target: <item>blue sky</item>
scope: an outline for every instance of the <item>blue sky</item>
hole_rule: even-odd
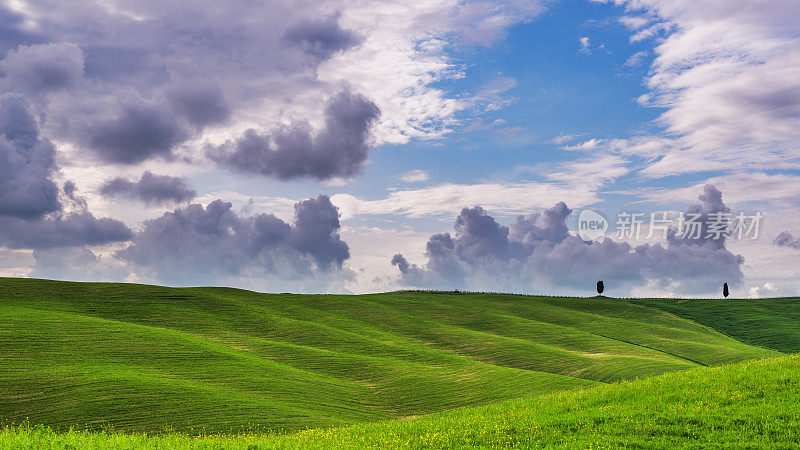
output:
[[[0,154],[7,167],[0,177],[0,275],[178,284],[217,284],[271,291],[371,292],[409,287],[589,294],[600,277],[613,295],[715,295],[726,280],[738,296],[797,295],[800,266],[800,177],[800,36],[792,18],[800,12],[794,2],[702,1],[434,1],[415,6],[393,1],[233,2],[221,11],[216,3],[106,2],[102,5],[18,1],[0,4],[0,96]],[[758,240],[623,239],[613,233],[618,212],[642,213],[700,211],[705,225],[714,214],[763,213]],[[610,222],[607,235],[590,242],[576,235],[577,214],[586,207],[600,211]]]

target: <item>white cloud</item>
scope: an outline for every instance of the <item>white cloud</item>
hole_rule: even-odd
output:
[[[490,45],[503,37],[508,27],[536,16],[544,9],[539,2],[516,1],[503,3],[484,1],[458,3],[447,0],[436,0],[429,2],[347,2],[342,11],[343,24],[359,30],[368,30],[366,41],[357,50],[340,55],[319,68],[319,80],[330,83],[346,80],[358,90],[375,99],[383,114],[376,135],[378,142],[405,143],[411,138],[434,138],[442,136],[457,122],[453,115],[468,106],[473,102],[449,97],[447,92],[432,85],[442,79],[463,77],[463,69],[447,57],[447,48],[458,43]],[[513,78],[499,77],[487,86],[486,96],[494,89],[494,96],[513,87]]]
[[[351,257],[348,261],[348,266],[356,273],[356,277],[347,283],[348,289],[356,293],[371,292],[383,292],[400,288],[396,274],[396,269],[390,263],[392,256],[400,249],[408,253],[410,257],[420,258],[424,257],[427,234],[396,226],[376,227],[344,227],[341,231],[342,239],[347,242],[351,250]]]
[[[577,137],[574,135],[570,134],[560,133],[559,135],[547,141],[546,143],[557,145],[562,145],[575,139]]]
[[[800,176],[783,174],[747,173],[738,173],[710,178],[694,185],[680,188],[635,190],[626,193],[634,194],[646,202],[653,203],[683,203],[695,200],[697,191],[705,184],[713,184],[723,192],[727,202],[732,204],[755,203],[770,203],[774,206],[779,207],[788,206],[793,209],[800,203]]]
[[[344,220],[360,215],[398,214],[414,218],[441,215],[454,216],[464,207],[481,206],[498,214],[522,214],[549,207],[562,200],[568,200],[570,207],[579,208],[599,201],[595,186],[581,184],[525,182],[523,183],[487,183],[467,185],[463,184],[446,184],[418,189],[393,191],[385,198],[377,200],[367,200],[347,194],[338,194],[331,196],[332,202],[339,207]]]
[[[645,50],[637,52],[632,55],[624,62],[623,66],[628,67],[637,67],[641,65],[649,54],[649,52]]]
[[[592,53],[591,52],[590,45],[590,41],[589,37],[580,37],[579,40],[580,47],[579,49],[579,53],[588,54]]]
[[[759,2],[736,0],[722,2],[681,0],[613,0],[629,9],[623,22],[634,30],[633,40],[645,39],[663,31],[666,35],[654,49],[655,57],[646,83],[650,92],[639,99],[644,105],[665,108],[658,121],[665,129],[665,136],[674,141],[673,145],[665,146],[658,159],[641,172],[651,178],[699,171],[739,169],[783,169],[800,167],[800,36],[797,32],[797,18],[800,14],[800,3],[790,0]]]
[[[406,172],[400,175],[400,179],[405,182],[409,183],[418,182],[423,182],[429,180],[429,175],[427,171],[423,170],[411,170],[413,171]]]
[[[600,139],[593,138],[580,143],[570,146],[564,146],[560,148],[570,151],[580,150],[581,151],[589,150],[593,150],[598,148],[607,141]]]
[[[508,91],[514,88],[517,84],[517,80],[511,77],[503,76],[497,76],[488,82],[482,85],[475,94],[471,97],[470,102],[477,106],[481,106],[483,110],[491,111],[500,109],[510,103],[511,99],[503,95]]]
[[[771,282],[767,282],[760,286],[754,286],[749,289],[749,298],[768,298],[793,296],[797,295],[797,290],[791,287],[777,286]]]

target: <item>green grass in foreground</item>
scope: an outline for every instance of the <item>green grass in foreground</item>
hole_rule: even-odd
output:
[[[397,420],[339,428],[306,430],[289,436],[247,435],[227,435],[192,437],[180,434],[170,434],[151,436],[116,433],[71,432],[59,435],[46,428],[6,428],[0,432],[0,447],[12,449],[23,448],[197,448],[233,449],[238,448],[479,448],[548,446],[578,448],[607,448],[626,447],[667,448],[684,446],[720,448],[797,448],[800,444],[800,355],[752,361],[726,366],[672,373],[641,380],[541,395],[484,406],[461,409],[413,419]]]
[[[96,429],[108,424],[121,431],[235,432],[244,429],[288,431],[400,418],[555,391],[650,376],[675,371],[778,355],[775,351],[747,345],[701,325],[654,308],[610,298],[560,298],[489,294],[461,294],[402,292],[368,295],[271,295],[224,288],[169,288],[131,284],[75,283],[25,279],[0,279],[0,424],[41,423],[62,431],[72,427]]]

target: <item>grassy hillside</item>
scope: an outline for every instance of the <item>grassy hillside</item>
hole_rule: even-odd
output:
[[[450,411],[408,420],[398,420],[356,425],[344,428],[306,430],[292,435],[280,436],[250,434],[191,437],[180,434],[148,436],[139,434],[71,432],[59,435],[47,428],[8,428],[0,431],[0,448],[83,448],[88,449],[129,448],[260,449],[275,448],[496,448],[504,447],[633,448],[798,448],[800,440],[800,355],[667,374],[642,380],[541,395],[483,406]]]
[[[637,304],[658,308],[665,311],[697,322],[710,327],[743,342],[788,353],[800,352],[800,298],[768,298],[766,299],[659,299],[635,300]]]
[[[649,376],[666,372],[776,355],[773,351],[746,345],[701,325],[654,308],[608,298],[575,299],[486,294],[396,293],[355,296],[319,295],[269,295],[225,288],[168,288],[131,284],[73,283],[25,279],[0,279],[0,423],[18,423],[26,419],[62,429],[72,426],[96,428],[108,423],[123,431],[229,432],[244,429],[297,430],[411,416],[565,389]]]

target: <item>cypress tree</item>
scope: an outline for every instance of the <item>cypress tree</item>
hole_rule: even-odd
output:
[[[602,280],[597,282],[597,286],[596,287],[598,294],[602,295],[602,294],[604,290],[604,284]]]

